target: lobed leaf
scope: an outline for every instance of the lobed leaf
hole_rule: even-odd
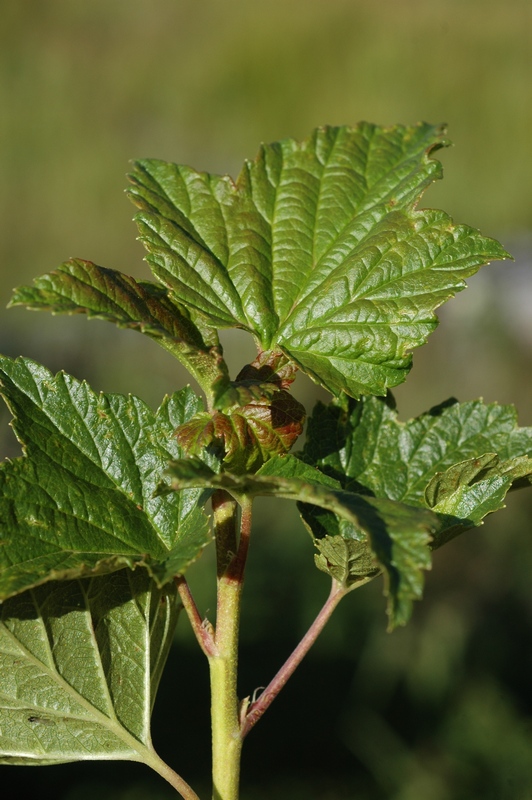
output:
[[[464,279],[490,260],[508,257],[500,245],[472,228],[454,224],[444,212],[416,210],[417,202],[429,184],[441,176],[441,166],[430,154],[446,144],[442,128],[424,124],[386,128],[363,123],[355,127],[322,127],[301,143],[290,140],[263,146],[254,162],[246,162],[238,180],[195,172],[190,168],[155,160],[138,161],[132,176],[131,198],[141,210],[136,217],[152,270],[178,301],[211,327],[241,327],[254,335],[262,351],[280,352],[333,394],[385,394],[387,388],[403,381],[411,365],[410,350],[424,343],[438,321],[433,311],[465,286]]]
[[[81,580],[50,582],[7,600],[0,608],[0,764],[54,764],[78,760],[117,759],[150,762],[155,758],[150,735],[150,717],[159,681],[171,644],[177,620],[176,588],[172,583],[160,590],[144,570],[123,570],[116,574]]]
[[[316,541],[321,553],[317,563],[338,580],[341,573],[346,586],[353,586],[363,578],[376,575],[379,570],[384,570],[391,626],[405,623],[410,615],[412,600],[420,597],[423,583],[422,570],[430,568],[430,541],[439,524],[439,518],[428,509],[416,508],[384,498],[374,498],[343,490],[337,481],[292,456],[278,456],[269,460],[255,475],[237,475],[227,472],[216,474],[199,459],[185,459],[172,462],[167,472],[171,484],[161,484],[157,492],[161,494],[192,487],[205,487],[225,490],[236,498],[272,495],[297,501],[305,507],[310,506],[329,512],[346,522],[345,533],[350,542],[340,573],[335,559],[330,558],[330,549],[335,547],[327,535],[324,542]],[[364,564],[369,572],[362,576],[360,568]]]
[[[15,418],[12,425],[26,455],[0,466],[0,599],[50,580],[106,573],[122,567],[145,566],[160,586],[187,567],[196,558],[209,539],[208,521],[199,505],[201,491],[186,492],[167,499],[153,497],[159,477],[170,459],[182,456],[174,434],[175,428],[201,409],[201,400],[188,388],[165,399],[156,414],[135,396],[95,394],[88,385],[60,372],[56,377],[30,360],[0,357],[0,390]]]
[[[432,546],[438,546],[448,539],[450,529],[454,532],[479,524],[486,515],[500,507],[509,488],[532,480],[532,428],[519,428],[514,407],[475,401],[461,404],[453,399],[404,424],[398,420],[392,399],[368,398],[358,401],[346,399],[328,405],[318,404],[309,422],[308,437],[303,458],[339,481],[345,489],[387,498],[414,506],[429,507],[443,516]]]

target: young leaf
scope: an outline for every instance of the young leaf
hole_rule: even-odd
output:
[[[369,580],[379,574],[380,570],[378,563],[366,542],[362,542],[336,535],[314,540],[319,551],[319,555],[315,556],[315,562],[318,568],[346,587],[354,587]],[[427,564],[427,569],[431,565]]]
[[[305,409],[287,390],[294,379],[294,369],[283,359],[258,358],[241,370],[235,381],[214,384],[214,410],[201,412],[179,427],[176,432],[178,441],[187,455],[203,457],[209,453],[217,454],[224,467],[234,473],[253,473],[272,456],[286,454],[302,432],[306,414]]]
[[[449,514],[457,491],[494,480],[505,482],[510,486],[518,481],[522,482],[524,478],[526,483],[530,483],[532,476],[532,459],[527,456],[519,456],[506,460],[501,460],[496,454],[488,453],[487,454],[454,465],[444,472],[438,472],[430,482],[425,492],[425,499],[430,508],[446,506]]]
[[[178,428],[177,435],[178,441],[188,454],[201,456],[206,447],[220,453],[227,469],[237,473],[253,473],[273,455],[286,453],[303,430],[304,410],[300,403],[289,393],[283,391],[277,392],[270,402],[254,402],[235,409],[229,415],[216,411],[210,413],[202,412]]]
[[[318,403],[309,422],[307,441],[303,456],[306,461],[317,466],[339,481],[344,488],[417,506],[433,507],[443,517],[432,546],[437,546],[448,539],[447,529],[459,523],[462,530],[479,524],[484,516],[500,506],[509,488],[529,480],[532,474],[532,428],[518,428],[515,408],[476,401],[461,404],[451,400],[406,423],[399,422],[391,399],[368,398],[358,401],[344,399],[326,406]],[[451,517],[444,523],[444,515]]]
[[[191,487],[206,487],[225,490],[238,499],[244,496],[249,498],[260,495],[274,495],[330,512],[348,523],[342,533],[353,543],[346,554],[343,571],[345,586],[353,586],[365,577],[376,575],[380,567],[385,573],[391,627],[405,623],[410,615],[412,601],[421,596],[423,582],[422,571],[431,567],[429,544],[440,523],[438,517],[427,509],[417,508],[385,498],[374,498],[343,490],[337,481],[292,456],[271,458],[255,475],[237,475],[227,472],[216,474],[198,459],[185,459],[172,462],[167,472],[172,483],[159,485],[158,493],[162,494]],[[322,546],[318,540],[317,544],[323,558],[318,557],[318,565],[323,569],[328,563],[327,549],[331,545],[329,541]],[[339,581],[338,564],[333,559],[326,570]],[[363,576],[359,568],[364,564],[369,571]],[[360,547],[361,543],[366,545],[365,551]]]
[[[144,570],[131,571],[126,569],[112,575],[80,580],[53,582],[25,592],[3,603],[0,609],[0,764],[51,764],[79,760],[116,759],[152,762],[158,760],[151,743],[150,717],[159,681],[172,640],[177,619],[176,589],[172,583],[159,590]]]
[[[161,585],[195,559],[209,539],[207,519],[198,504],[201,492],[195,491],[164,499],[152,497],[159,478],[169,460],[182,454],[173,434],[176,428],[201,408],[201,401],[187,388],[165,400],[155,415],[139,398],[94,393],[88,386],[60,372],[55,378],[44,368],[28,360],[0,357],[0,389],[14,416],[13,427],[26,455],[0,467],[0,599],[53,579],[105,573],[124,566],[144,565]]]
[[[137,281],[131,277],[117,271],[100,267],[90,262],[73,259],[64,263],[56,270],[35,280],[33,287],[19,287],[14,293],[9,306],[23,306],[35,310],[47,310],[53,313],[85,313],[89,318],[93,317],[109,321],[120,327],[137,330],[151,337],[181,361],[202,387],[208,391],[217,378],[227,377],[215,331],[200,331],[183,308],[172,301],[167,291],[158,284]]]
[[[136,217],[152,271],[182,303],[214,327],[241,327],[254,335],[263,351],[283,352],[295,364],[334,394],[385,394],[387,387],[403,382],[411,365],[410,350],[424,343],[438,321],[433,311],[465,286],[464,279],[490,260],[508,257],[498,243],[465,226],[455,225],[444,212],[416,210],[418,199],[430,183],[441,176],[441,166],[429,154],[446,144],[442,129],[425,124],[384,128],[364,123],[356,127],[320,128],[301,143],[289,140],[262,147],[255,161],[246,163],[237,182],[156,160],[139,161],[132,176],[131,198],[142,209]]]

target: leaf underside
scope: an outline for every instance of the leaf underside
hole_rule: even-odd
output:
[[[42,765],[81,760],[110,759],[149,761],[153,754],[150,735],[150,717],[159,681],[172,640],[177,619],[176,589],[172,583],[160,590],[143,570],[132,571],[125,569],[113,575],[81,580],[51,582],[7,600],[0,608],[0,764]]]
[[[293,363],[334,394],[385,394],[387,387],[403,382],[411,365],[411,350],[424,343],[438,321],[433,311],[465,286],[464,279],[490,260],[508,257],[500,245],[471,228],[454,224],[444,212],[416,209],[424,189],[441,176],[441,164],[430,157],[432,152],[446,144],[441,128],[425,124],[384,128],[364,123],[356,127],[322,127],[301,143],[290,140],[263,146],[254,162],[246,162],[238,180],[197,172],[190,168],[155,160],[138,161],[132,176],[131,198],[141,210],[136,218],[152,270],[193,317],[214,328],[239,327],[253,334],[261,350],[283,351]]]
[[[208,521],[201,507],[201,491],[186,492],[164,500],[152,496],[168,460],[183,455],[174,435],[175,428],[201,409],[201,402],[188,387],[164,400],[156,415],[136,396],[95,394],[85,382],[80,382],[61,372],[55,376],[30,360],[0,357],[0,389],[14,417],[12,425],[24,451],[24,456],[0,466],[0,599],[50,580],[111,572],[122,567],[145,566],[160,585],[188,567],[209,540]]]

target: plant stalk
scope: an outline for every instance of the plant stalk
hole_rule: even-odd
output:
[[[145,757],[144,762],[165,779],[177,792],[184,800],[200,800],[199,796],[194,791],[191,787],[154,752],[150,751],[148,755]]]
[[[330,618],[334,610],[342,598],[350,591],[341,584],[333,579],[330,593],[326,601],[305,635],[289,657],[262,693],[256,702],[252,702],[248,707],[242,722],[241,734],[242,740],[262,716],[285,685],[314,643]]]
[[[213,510],[217,552],[217,612],[215,636],[215,653],[209,656],[211,687],[212,749],[213,766],[213,800],[238,800],[242,737],[237,690],[238,640],[240,616],[240,604],[251,526],[251,501],[242,500],[240,535],[237,543],[237,527],[238,505],[226,492],[218,491],[213,495]]]
[[[214,641],[214,629],[212,625],[206,618],[202,619],[200,615],[186,579],[182,576],[176,576],[175,582],[181,601],[199,645],[206,656],[209,657],[216,654],[216,649]]]

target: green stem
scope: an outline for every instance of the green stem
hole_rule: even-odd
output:
[[[240,616],[240,605],[251,524],[251,501],[242,500],[240,534],[237,547],[237,523],[238,505],[225,491],[217,491],[213,496],[213,510],[217,552],[217,613],[215,639],[216,652],[209,656],[211,683],[212,752],[213,762],[213,800],[238,800],[242,738],[237,690],[238,640]]]
[[[179,795],[185,800],[200,800],[199,796],[195,793],[191,787],[154,752],[150,751],[148,755],[144,757],[144,762],[165,779],[168,783],[174,787]]]

